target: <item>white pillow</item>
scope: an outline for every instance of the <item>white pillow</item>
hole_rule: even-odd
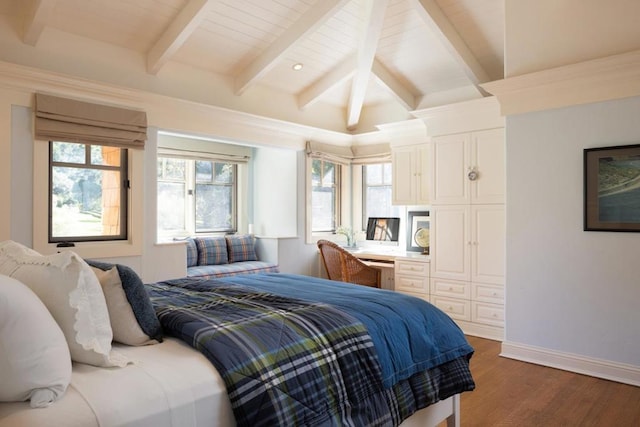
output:
[[[26,285],[40,298],[60,327],[65,336],[71,356],[74,361],[102,367],[124,366],[128,363],[125,357],[111,351],[112,332],[105,299],[97,278],[86,262],[74,252],[65,252],[44,256],[22,245],[12,241],[0,242],[0,273],[16,278]]]
[[[144,333],[137,321],[132,308],[125,294],[117,267],[113,267],[106,271],[96,267],[91,267],[100,282],[107,305],[114,340],[121,343],[134,346],[153,344],[158,343]]]
[[[71,375],[71,359],[68,347],[63,333],[47,309],[33,291],[19,281],[4,275],[0,275],[0,401],[13,402],[31,400],[31,407],[45,407],[63,395],[70,381]]]

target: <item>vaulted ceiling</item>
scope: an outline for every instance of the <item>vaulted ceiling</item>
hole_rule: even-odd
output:
[[[363,110],[388,104],[408,112],[431,106],[485,96],[478,84],[503,78],[504,0],[0,0],[0,13],[13,29],[26,48],[46,43],[47,31],[55,31],[133,51],[140,56],[140,71],[161,78],[168,64],[177,63],[206,72],[226,82],[235,97],[242,97],[261,86],[294,97],[298,109],[304,110],[317,103],[324,103],[343,109],[345,130],[357,132]],[[301,70],[294,70],[295,64],[301,64]]]

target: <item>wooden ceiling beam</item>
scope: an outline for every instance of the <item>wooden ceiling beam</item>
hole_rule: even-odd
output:
[[[186,41],[206,17],[214,0],[190,0],[171,23],[147,53],[147,72],[154,75],[158,73],[162,66],[166,64],[170,59]]]
[[[349,0],[322,0],[317,2],[295,22],[279,37],[259,56],[235,77],[235,94],[240,95],[249,87],[256,82],[269,71],[270,71],[281,58],[306,36],[314,32],[337,12]]]
[[[366,10],[364,15],[365,19],[359,46],[357,57],[357,67],[353,80],[347,108],[347,130],[354,130],[358,124],[366,93],[378,43],[384,22],[384,16],[387,9],[388,0],[367,0],[365,3]]]
[[[26,14],[23,26],[23,42],[32,46],[36,45],[45,27],[51,16],[57,0],[33,0]]]
[[[377,78],[379,84],[385,88],[403,107],[409,111],[413,111],[416,107],[416,96],[401,83],[395,77],[381,62],[375,59],[373,63],[372,70],[373,76]]]
[[[439,39],[445,48],[453,57],[460,66],[465,74],[481,93],[486,93],[478,84],[488,82],[490,79],[487,73],[480,64],[467,45],[446,16],[435,0],[409,0],[412,5],[422,19]]]
[[[317,80],[298,94],[298,106],[302,109],[312,104],[320,98],[324,94],[352,77],[356,70],[356,60],[355,56],[351,56]]]

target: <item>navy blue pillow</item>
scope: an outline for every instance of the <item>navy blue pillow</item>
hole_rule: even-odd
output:
[[[117,268],[124,291],[128,301],[131,306],[136,319],[141,329],[147,336],[160,342],[163,340],[163,331],[152,304],[142,281],[135,271],[129,267],[121,264],[112,264],[88,259],[84,260],[91,266],[105,271],[110,269],[115,265]]]

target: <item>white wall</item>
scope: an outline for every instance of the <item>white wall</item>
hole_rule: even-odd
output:
[[[506,342],[514,343],[640,367],[640,237],[640,233],[583,232],[583,148],[640,143],[640,97],[621,100],[512,116],[507,118],[506,132],[507,148],[507,225]]]

